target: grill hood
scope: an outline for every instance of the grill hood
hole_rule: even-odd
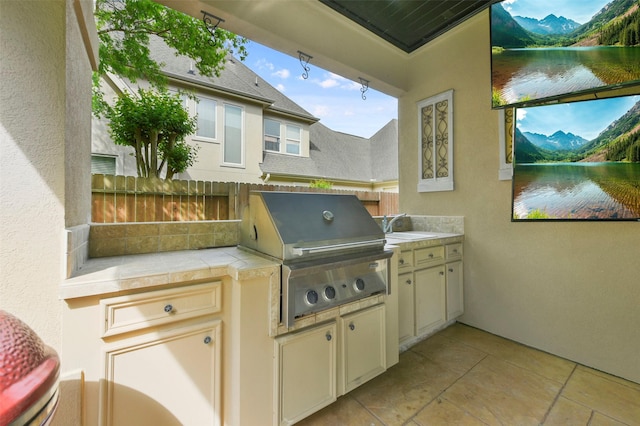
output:
[[[244,213],[241,228],[241,245],[284,261],[301,261],[317,258],[369,251],[384,251],[384,233],[356,196],[337,194],[282,192],[252,192],[250,196],[248,211]]]

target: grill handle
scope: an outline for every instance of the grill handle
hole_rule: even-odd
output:
[[[378,239],[376,240],[372,240],[361,242],[346,243],[322,246],[308,248],[294,247],[292,248],[292,252],[294,255],[301,256],[306,254],[323,253],[337,251],[346,249],[357,248],[365,248],[377,246],[384,245],[386,241],[385,239]]]

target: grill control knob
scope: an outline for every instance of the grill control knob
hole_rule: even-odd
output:
[[[355,289],[359,291],[363,291],[365,287],[365,283],[363,279],[361,278],[357,278],[354,284]]]
[[[336,291],[334,287],[330,286],[329,286],[324,289],[324,296],[329,300],[331,300],[335,298],[336,296]]]
[[[306,302],[312,305],[316,304],[318,301],[318,294],[317,292],[313,290],[309,290],[306,294]]]

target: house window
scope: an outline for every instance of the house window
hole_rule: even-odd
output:
[[[286,128],[286,153],[298,155],[300,154],[301,128],[297,126],[287,125]]]
[[[280,152],[280,123],[277,121],[268,119],[264,119],[264,130],[265,134],[264,138],[264,149],[267,151],[271,151]]]
[[[91,173],[93,174],[116,175],[116,157],[111,156],[95,155],[91,155]]]
[[[243,111],[241,107],[230,105],[224,105],[224,135],[223,162],[228,165],[243,165],[243,128],[242,124],[243,118]]]
[[[447,191],[454,189],[453,170],[453,89],[446,92],[418,102],[417,107],[418,112],[419,138],[418,143],[419,169],[418,192]]]
[[[208,139],[216,139],[216,101],[208,98],[201,98],[201,96],[196,104],[197,124],[196,136]]]

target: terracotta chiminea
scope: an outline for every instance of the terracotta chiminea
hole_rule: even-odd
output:
[[[58,394],[59,358],[54,350],[44,344],[31,328],[14,316],[0,309],[0,425],[14,424],[19,425],[48,425],[57,407]]]

